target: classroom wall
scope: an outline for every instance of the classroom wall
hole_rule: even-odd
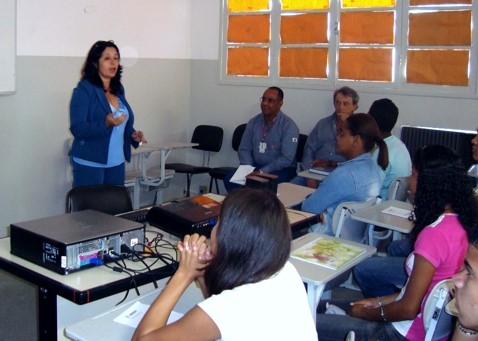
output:
[[[237,164],[237,158],[230,145],[232,132],[236,125],[245,122],[259,111],[259,98],[266,86],[242,86],[219,84],[220,0],[144,0],[137,2],[130,0],[104,0],[100,2],[51,0],[35,1],[17,0],[17,92],[13,95],[0,97],[0,114],[2,118],[0,152],[0,236],[5,235],[10,223],[63,213],[66,192],[71,187],[69,163],[66,154],[69,135],[68,104],[72,90],[79,78],[80,69],[88,49],[97,39],[113,39],[120,47],[125,67],[123,79],[129,101],[136,115],[136,128],[144,131],[150,143],[189,141],[191,130],[198,124],[218,124],[226,130],[223,149],[211,159],[211,165]],[[478,124],[477,99],[444,98],[429,96],[411,96],[361,91],[360,111],[366,112],[374,99],[390,97],[400,108],[399,124],[408,124],[463,129],[475,129]],[[283,87],[285,94],[283,111],[295,119],[302,133],[308,134],[316,122],[333,111],[331,90],[324,91]],[[180,195],[185,185],[185,175],[177,175],[164,195],[165,199]],[[200,163],[200,153],[195,150],[172,153],[170,161],[185,160]],[[198,186],[209,183],[209,176],[194,176],[192,190],[197,191]]]

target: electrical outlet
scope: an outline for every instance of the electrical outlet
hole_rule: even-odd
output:
[[[208,186],[204,185],[200,185],[202,186],[199,186],[199,192],[200,194],[204,194],[208,193]]]

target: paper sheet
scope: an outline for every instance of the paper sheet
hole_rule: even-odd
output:
[[[149,305],[138,302],[136,302],[129,308],[122,313],[114,319],[114,323],[115,322],[135,328],[137,327],[146,312],[149,308]],[[167,325],[177,320],[184,315],[175,311],[172,311],[168,320]]]
[[[386,209],[382,211],[384,213],[408,219],[411,215],[411,211],[410,210],[398,208],[398,207],[391,206]]]
[[[245,185],[245,181],[246,181],[245,177],[249,174],[254,171],[255,167],[248,165],[240,165],[239,167],[234,174],[231,179],[230,182],[242,185]]]

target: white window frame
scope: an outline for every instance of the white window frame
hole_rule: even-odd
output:
[[[279,40],[280,29],[279,25],[280,11],[280,0],[271,0],[271,28],[270,59],[275,61],[270,63],[270,76],[266,77],[244,76],[232,76],[226,74],[227,66],[227,27],[228,15],[227,0],[222,0],[222,5],[220,53],[220,84],[237,85],[267,86],[274,85],[291,88],[299,88],[325,90],[332,90],[345,85],[352,87],[359,92],[376,92],[409,95],[466,98],[478,98],[478,52],[477,48],[478,38],[476,27],[478,27],[478,1],[473,1],[469,7],[472,11],[472,42],[470,52],[469,86],[449,86],[405,83],[406,68],[409,1],[405,0],[397,0],[395,20],[395,35],[394,54],[393,81],[389,83],[364,81],[346,81],[336,79],[337,58],[330,58],[328,68],[328,79],[324,80],[310,79],[300,79],[282,78],[278,76],[278,64],[277,60],[280,47]],[[334,56],[338,51],[337,45],[338,33],[334,35],[334,27],[338,22],[340,7],[339,0],[330,0],[329,39],[329,56]],[[443,9],[443,6],[427,6],[427,10]],[[398,30],[400,22],[402,29]],[[302,13],[307,11],[297,11]]]

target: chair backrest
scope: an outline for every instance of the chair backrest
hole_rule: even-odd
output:
[[[308,136],[309,135],[303,134],[299,134],[299,138],[298,143],[296,154],[296,160],[297,162],[301,162],[302,160],[305,146]]]
[[[388,200],[392,200],[407,201],[408,197],[408,192],[409,182],[408,177],[397,177],[391,182],[388,193]]]
[[[69,213],[83,210],[90,209],[114,215],[126,212],[133,210],[132,204],[129,192],[126,187],[118,185],[103,185],[99,186],[88,186],[72,188],[67,194],[66,199],[66,212]]]
[[[453,283],[451,279],[446,279],[437,283],[431,291],[425,303],[423,317],[424,326],[426,334],[425,341],[428,341],[442,339],[451,334],[454,324],[454,317],[446,312],[445,307],[451,299],[450,292],[453,287]]]
[[[236,152],[238,149],[240,144],[246,128],[247,124],[242,124],[238,126],[237,126],[233,133],[232,142],[232,147]]]
[[[335,209],[332,221],[332,226],[335,237],[338,237],[349,240],[363,243],[366,239],[366,233],[368,224],[363,222],[357,221],[351,218],[351,215],[358,210],[370,207],[374,205],[375,201],[372,200],[364,202],[343,202]]]
[[[198,125],[194,130],[191,140],[192,143],[198,143],[199,145],[192,148],[205,151],[212,152],[219,152],[222,146],[223,136],[223,130],[221,127],[208,125]]]

